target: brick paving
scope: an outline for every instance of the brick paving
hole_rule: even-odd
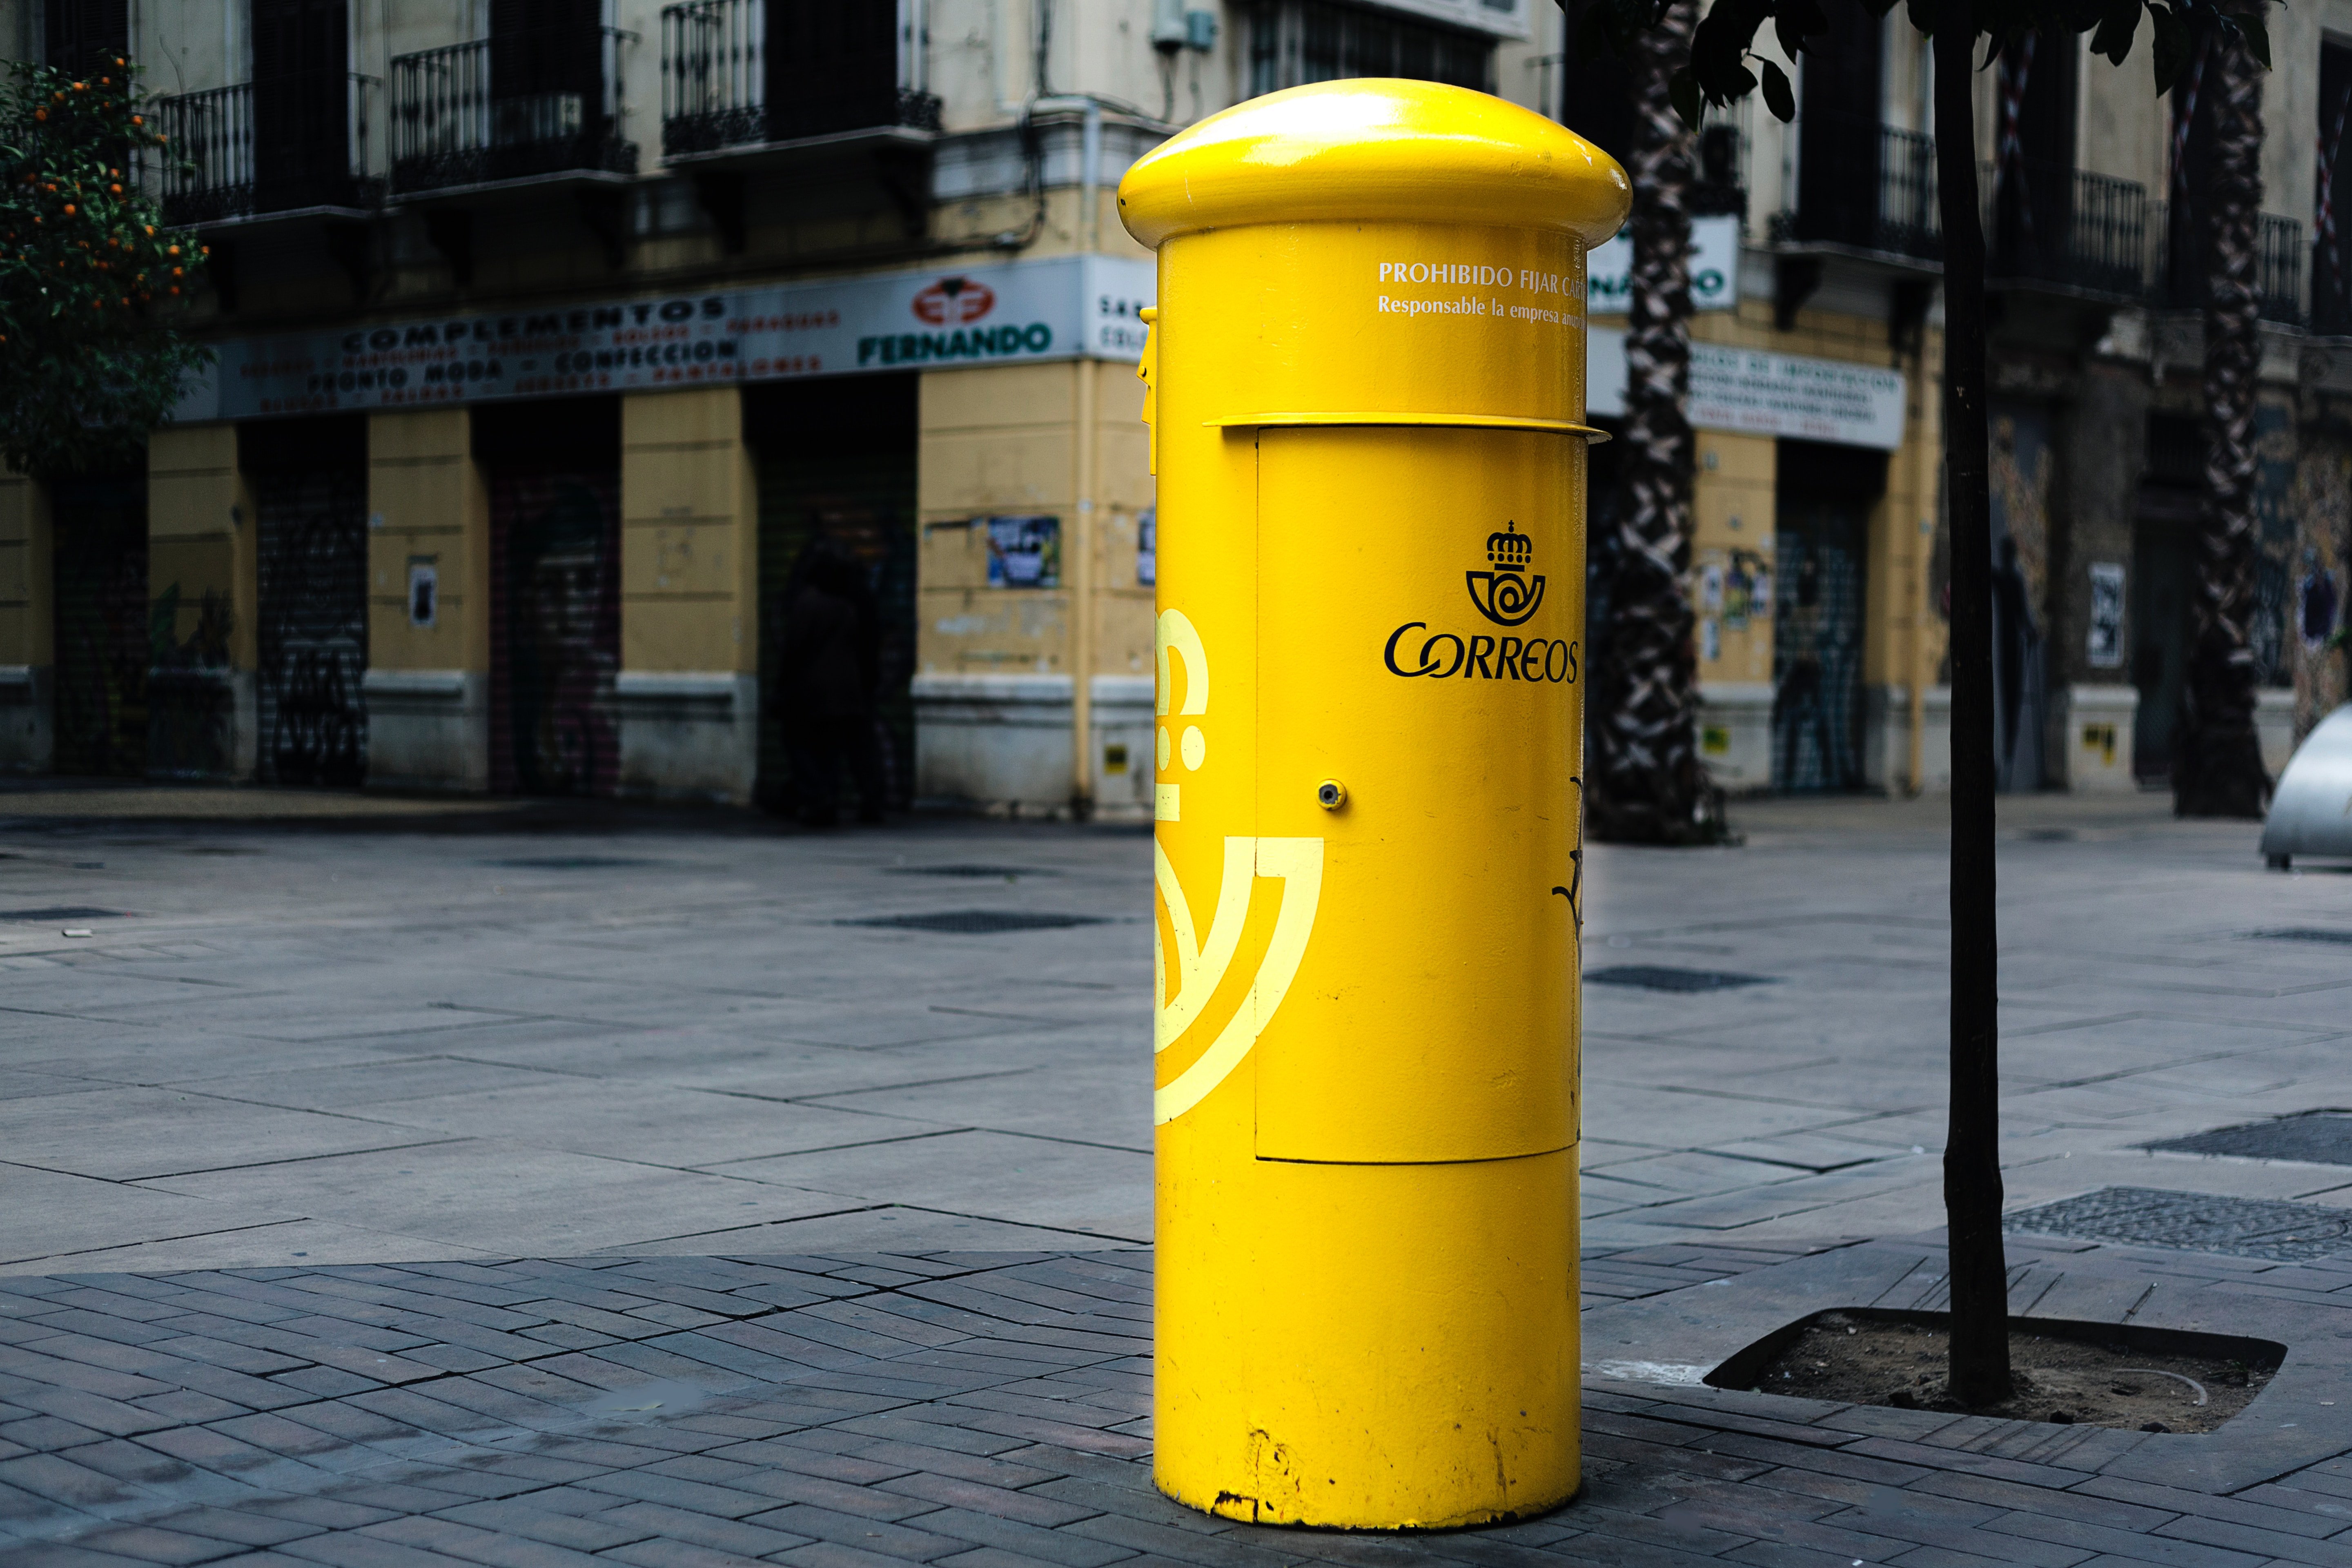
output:
[[[1712,1562],[1783,1568],[1880,1563],[1927,1568],[2352,1564],[2352,1436],[2333,1454],[2265,1452],[2262,1431],[2231,1440],[2237,1473],[2217,1482],[2166,1459],[2208,1453],[2216,1440],[1870,1408],[1588,1373],[1583,1495],[1549,1517],[1454,1535],[1351,1535],[1258,1528],[1200,1515],[1160,1498],[1149,1480],[1150,1254],[1135,1251],[436,1262],[0,1279],[0,1560],[16,1568],[215,1563],[375,1568],[455,1562],[513,1568],[601,1563],[694,1568],[758,1561],[815,1567],[1219,1567],[1434,1561],[1504,1568],[1554,1563],[1653,1568]],[[1855,1304],[1934,1306],[1942,1281],[1901,1245],[1820,1243],[1627,1249],[1587,1259],[1589,1362],[1637,1310],[1721,1306],[1797,1270],[1879,1282]],[[2020,1310],[2153,1276],[2193,1290],[2231,1319],[2290,1300],[2309,1333],[2352,1341],[2352,1264],[2276,1264],[2020,1240]],[[2270,1392],[2238,1420],[2294,1446],[2301,1426]]]

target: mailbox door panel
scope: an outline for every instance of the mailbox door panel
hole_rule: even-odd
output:
[[[1572,437],[1495,430],[1382,426],[1261,431],[1257,552],[1256,832],[1265,840],[1316,837],[1323,842],[1319,906],[1295,980],[1257,1044],[1255,1151],[1260,1159],[1354,1163],[1475,1161],[1558,1151],[1576,1142],[1577,952],[1570,899],[1579,828],[1582,673],[1582,446]],[[1317,797],[1325,780],[1345,787],[1344,805],[1329,810]]]

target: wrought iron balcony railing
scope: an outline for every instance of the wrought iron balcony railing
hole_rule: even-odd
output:
[[[383,181],[372,161],[369,131],[376,79],[347,72],[313,72],[161,98],[154,108],[159,130],[168,140],[153,155],[146,177],[173,223],[210,223],[309,209],[365,211],[381,203]]]
[[[397,57],[392,61],[391,181],[395,192],[421,192],[572,174],[634,174],[639,149],[622,138],[623,98],[620,50],[635,37],[617,28],[589,25],[520,29],[469,43]]]
[[[1803,158],[1795,205],[1772,216],[1772,237],[1783,244],[1824,246],[1873,255],[1936,262],[1942,256],[1933,137],[1881,125],[1867,118],[1814,111],[1804,118],[1800,130]]]
[[[940,99],[900,87],[895,79],[839,79],[811,91],[804,84],[788,94],[771,91],[771,78],[781,62],[771,56],[768,0],[689,0],[665,7],[662,16],[663,150],[666,156],[701,154],[865,130],[893,128],[934,132],[940,130]]]
[[[2203,310],[2210,293],[2210,271],[2206,225],[2193,210],[2160,203],[2153,206],[2149,302],[2159,309]],[[2257,309],[2262,319],[2287,324],[2300,323],[2304,226],[2294,218],[2262,213],[2257,220]],[[2325,316],[2325,258],[2315,258],[2315,316]]]
[[[2137,300],[2142,293],[2150,226],[2147,194],[2137,183],[2089,173],[2057,161],[2013,158],[1980,172],[1984,205],[1988,282],[2042,284],[2069,292],[2119,300]]]

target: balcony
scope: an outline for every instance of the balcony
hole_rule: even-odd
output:
[[[894,43],[887,33],[869,42],[862,38],[827,39],[834,58],[798,59],[771,37],[771,0],[690,0],[662,11],[663,152],[670,162],[694,162],[838,142],[923,143],[940,130],[940,100],[899,85]]]
[[[1772,216],[1771,237],[1784,248],[1798,251],[1828,251],[1903,262],[1939,265],[1942,253],[1933,137],[1881,125],[1868,119],[1817,111],[1805,117],[1801,131],[1806,151],[1800,175],[1796,205]]]
[[[397,57],[392,61],[391,185],[397,194],[446,193],[524,181],[609,180],[635,173],[639,149],[619,136],[624,111],[619,52],[635,35],[599,25],[519,29],[483,40]]]
[[[1988,284],[2041,289],[2116,302],[2136,302],[2142,297],[2149,234],[2154,233],[2145,188],[2137,183],[2093,174],[2059,162],[2020,157],[1983,172]]]
[[[155,111],[159,131],[169,139],[145,174],[171,223],[215,225],[299,215],[360,218],[380,205],[384,184],[372,161],[369,131],[376,79],[356,74],[318,72],[157,99]]]
[[[2194,209],[2154,205],[2149,302],[2156,309],[2203,310],[2210,292],[2210,263],[2205,252],[2206,226]],[[2302,265],[2305,249],[2302,223],[2288,217],[2263,213],[2258,217],[2256,280],[2259,315],[2263,320],[2293,326],[2302,321],[2301,300]],[[2325,296],[2325,258],[2315,258],[2314,316],[2325,320],[2331,307]],[[2343,310],[2340,291],[2335,310]],[[2184,220],[2177,224],[2167,220],[2176,216]]]

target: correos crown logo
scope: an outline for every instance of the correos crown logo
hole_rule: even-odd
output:
[[[1543,596],[1545,578],[1539,574],[1530,577],[1526,574],[1532,563],[1533,543],[1529,536],[1517,534],[1515,521],[1507,523],[1507,531],[1488,535],[1487,554],[1491,571],[1467,571],[1465,576],[1472,603],[1487,620],[1504,626],[1519,626],[1536,614]]]
[[[995,302],[994,292],[984,284],[961,276],[943,279],[917,292],[910,308],[919,320],[931,325],[962,325],[979,321],[990,312]]]

